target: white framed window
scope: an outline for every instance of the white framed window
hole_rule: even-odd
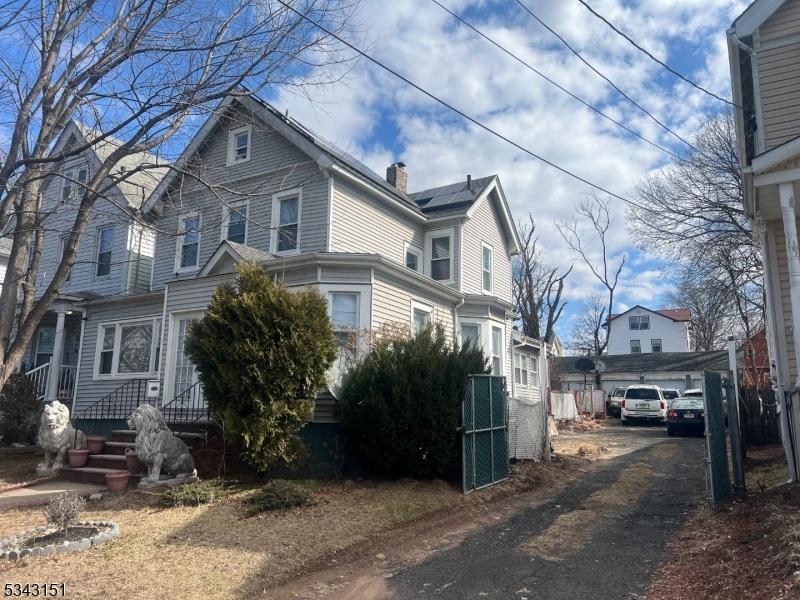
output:
[[[630,340],[630,350],[632,354],[639,353],[641,353],[641,343],[639,339],[634,339]]]
[[[88,166],[82,166],[68,169],[63,172],[62,188],[61,201],[63,202],[80,197],[85,189],[84,185],[88,179]]]
[[[247,244],[247,230],[249,205],[249,201],[243,201],[232,203],[223,207],[223,214],[221,239],[242,244]]]
[[[662,343],[661,339],[653,338],[655,339],[651,339],[651,351],[654,353],[661,353],[662,351]]]
[[[640,316],[629,316],[629,330],[649,330],[649,315],[644,315]]]
[[[426,274],[433,279],[446,284],[453,283],[454,279],[454,228],[450,228],[427,232],[425,238],[426,242],[425,255],[427,257],[426,266]]]
[[[281,192],[274,194],[272,200],[272,240],[271,249],[274,254],[291,254],[299,252],[299,237],[302,201],[302,189]]]
[[[504,333],[502,328],[494,325],[491,328],[491,366],[493,375],[503,375],[503,347]]]
[[[199,260],[201,216],[199,212],[195,211],[196,212],[186,213],[179,217],[176,254],[176,262],[175,266],[176,272],[183,272],[195,270],[199,268]]]
[[[111,378],[130,378],[150,376],[158,372],[158,356],[160,352],[161,332],[161,319],[157,317],[145,319],[100,323],[98,331],[94,374],[96,379]]]
[[[481,337],[480,333],[481,329],[480,324],[476,323],[461,323],[461,341],[463,345],[469,345],[475,348],[481,348]]]
[[[423,256],[422,250],[406,241],[404,245],[405,251],[405,266],[413,271],[420,272],[422,268]]]
[[[97,233],[96,268],[96,277],[102,277],[109,276],[111,272],[114,235],[114,225],[103,226],[98,228]]]
[[[538,361],[538,357],[534,356],[530,356],[529,382],[530,387],[539,387]]]
[[[330,314],[337,345],[340,348],[346,347],[350,341],[353,335],[360,328],[359,315],[360,293],[349,291],[333,291],[329,293]]]
[[[482,246],[482,291],[491,294],[493,291],[493,248],[487,244],[483,243]]]
[[[229,130],[228,154],[227,165],[229,166],[249,161],[251,156],[251,149],[252,127],[248,125]]]
[[[538,376],[538,361],[536,356],[521,352],[514,352],[514,379],[515,383],[524,387],[538,387],[539,383]]]
[[[417,332],[429,325],[432,321],[432,314],[433,310],[431,306],[412,300],[411,303],[411,323],[413,332]]]

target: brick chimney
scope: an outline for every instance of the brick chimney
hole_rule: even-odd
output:
[[[405,164],[402,162],[396,162],[388,167],[386,173],[386,181],[402,193],[406,193],[408,176],[405,170]]]

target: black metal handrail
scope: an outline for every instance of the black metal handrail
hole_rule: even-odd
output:
[[[96,401],[77,413],[75,417],[83,419],[126,419],[141,404],[153,403],[146,397],[147,385],[147,379],[133,379],[120,386],[102,398]]]
[[[204,391],[201,383],[197,382],[178,394],[168,403],[163,406],[161,410],[166,422],[171,425],[174,431],[177,425],[179,428],[199,422],[210,420],[210,409],[204,397]]]

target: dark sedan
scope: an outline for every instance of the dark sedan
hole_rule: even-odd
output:
[[[667,433],[671,436],[677,433],[690,433],[702,435],[705,429],[704,408],[704,401],[700,398],[678,398],[671,402],[666,419]]]

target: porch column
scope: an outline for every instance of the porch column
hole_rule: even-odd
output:
[[[779,183],[779,192],[788,261],[793,338],[796,356],[800,358],[800,249],[798,245],[798,240],[796,224],[794,189],[793,183]],[[800,389],[800,377],[794,383],[794,390]]]
[[[48,402],[58,398],[58,388],[60,373],[60,369],[64,344],[65,314],[64,310],[60,309],[57,313],[57,320],[55,329],[54,340],[53,353],[51,358],[49,374],[47,384],[47,392],[46,397]]]

